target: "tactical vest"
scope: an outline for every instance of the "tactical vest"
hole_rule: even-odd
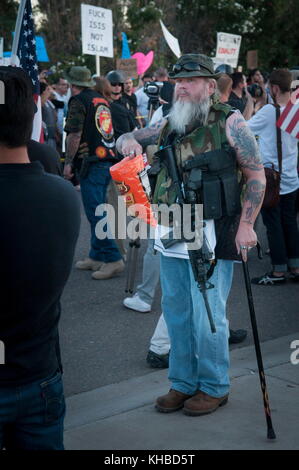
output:
[[[80,144],[87,143],[89,156],[97,156],[99,160],[112,161],[116,162],[118,160],[115,151],[115,141],[111,115],[108,102],[97,92],[91,89],[84,89],[82,92],[73,98],[81,102],[84,106],[86,111],[86,115]]]
[[[237,167],[237,162],[235,152],[229,145],[226,135],[226,120],[231,111],[231,107],[220,102],[211,106],[206,125],[198,128],[181,137],[171,133],[168,124],[164,127],[159,140],[159,147],[162,148],[167,145],[173,145],[179,170],[184,181],[191,176],[192,171],[196,171],[201,179],[197,193],[197,203],[203,204],[204,219],[215,219],[215,224],[217,241],[216,252],[216,257],[224,259],[237,259],[233,236],[236,232],[241,211],[240,193],[241,189],[240,177]],[[177,196],[174,189],[166,166],[160,161],[160,168],[157,178],[153,199],[153,203],[170,205],[176,202]],[[229,231],[231,235],[228,241],[227,236]],[[224,244],[228,249],[224,250]]]

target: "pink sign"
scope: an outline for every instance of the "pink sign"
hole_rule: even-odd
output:
[[[137,60],[137,71],[138,75],[143,75],[146,70],[150,67],[153,62],[154,56],[154,51],[149,51],[146,55],[140,52],[135,53],[130,57]]]

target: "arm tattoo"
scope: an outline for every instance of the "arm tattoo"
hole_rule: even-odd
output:
[[[161,129],[165,123],[165,119],[163,118],[152,125],[148,127],[134,131],[133,130],[132,135],[143,148],[144,148],[149,145],[154,144],[157,142]]]
[[[244,125],[245,121],[244,121],[243,117],[236,117],[233,121],[229,126],[230,133],[237,153],[237,157],[240,167],[246,169],[244,168],[257,171],[261,170],[262,166],[262,162],[260,154],[256,140],[253,134],[247,125]]]
[[[67,147],[65,161],[66,164],[71,164],[77,152],[78,151],[82,133],[80,132],[76,132],[78,133],[70,133],[67,138],[66,145],[67,143]]]
[[[247,183],[247,185],[244,197],[244,201],[243,210],[244,218],[243,222],[252,223],[251,220],[257,210],[262,202],[265,189],[265,185],[258,180],[251,179]]]

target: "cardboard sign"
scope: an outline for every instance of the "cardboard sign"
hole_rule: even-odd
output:
[[[81,20],[82,42],[82,50],[83,54],[95,55],[105,57],[113,57],[113,34],[112,11],[107,9],[90,5],[81,4]]]
[[[134,78],[134,79],[138,78],[137,67],[137,60],[135,59],[117,59],[116,64],[116,66],[117,70],[121,70],[124,74],[126,78]]]
[[[258,51],[256,50],[251,50],[247,51],[247,68],[248,70],[252,70],[258,68]]]
[[[216,56],[217,60],[221,61],[222,64],[227,64],[232,66],[230,67],[236,68],[238,64],[238,60],[240,48],[241,40],[241,36],[237,35],[219,32],[217,35],[217,43]]]

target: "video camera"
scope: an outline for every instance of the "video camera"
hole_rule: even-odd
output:
[[[158,109],[161,104],[159,100],[161,90],[163,86],[163,82],[147,82],[144,86],[143,90],[149,98],[148,104],[149,116],[149,120],[150,120],[154,112]]]
[[[248,91],[253,98],[258,98],[262,96],[263,94],[263,90],[260,85],[254,83],[250,85],[247,88]]]
[[[151,99],[159,99],[161,89],[163,86],[163,82],[146,82],[143,89],[147,96]]]

